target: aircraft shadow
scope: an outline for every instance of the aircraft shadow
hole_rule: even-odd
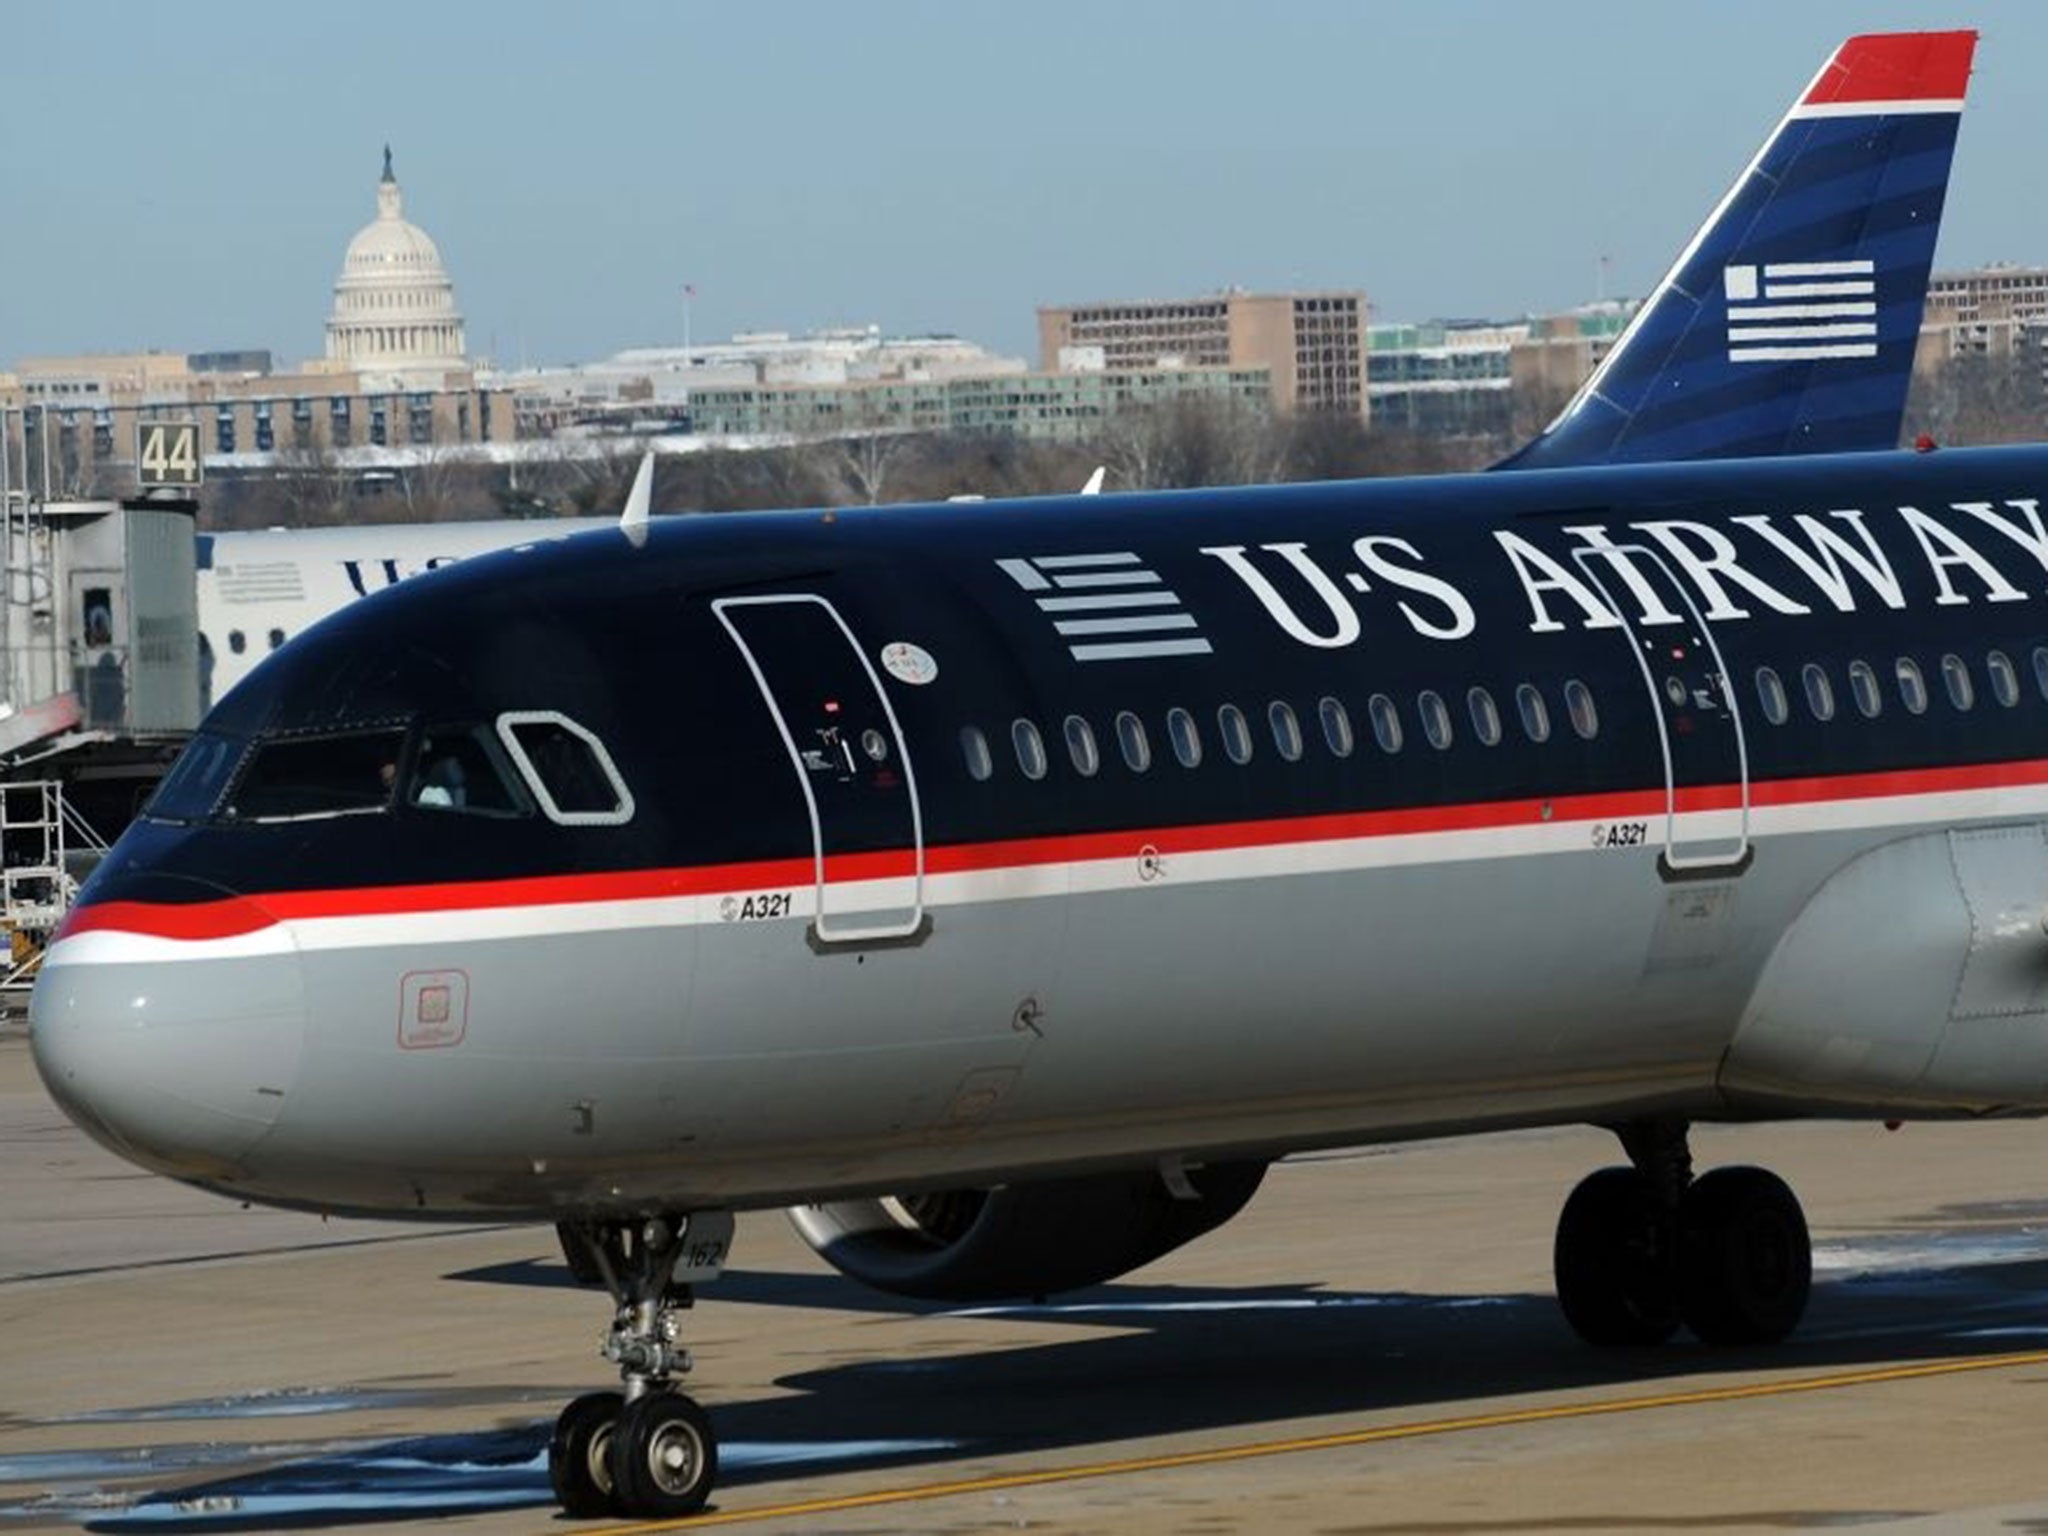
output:
[[[1942,1270],[1887,1270],[1819,1279],[1802,1333],[1776,1348],[1715,1350],[1682,1338],[1662,1347],[1596,1352],[1572,1338],[1549,1295],[1458,1296],[1328,1291],[1309,1286],[1202,1287],[1109,1285],[1042,1305],[984,1309],[993,1347],[912,1349],[895,1359],[841,1363],[780,1378],[790,1396],[714,1404],[723,1450],[722,1491],[796,1475],[1038,1452],[1064,1452],[1071,1461],[1113,1443],[1195,1431],[1238,1430],[1280,1439],[1297,1420],[1395,1410],[1436,1417],[1481,1400],[1591,1388],[1627,1389],[1667,1378],[1772,1369],[1813,1372],[1883,1363],[1951,1358],[2048,1345],[2048,1261],[2029,1259]],[[545,1425],[388,1442],[153,1494],[129,1509],[92,1517],[87,1529],[209,1531],[324,1527],[548,1505]],[[802,1307],[857,1307],[867,1293],[840,1277],[734,1272],[719,1284],[723,1299]],[[1005,1348],[1005,1321],[1054,1321],[1102,1331]],[[468,1280],[554,1285],[540,1264],[463,1272]],[[879,1297],[873,1309],[913,1314],[952,1310]]]

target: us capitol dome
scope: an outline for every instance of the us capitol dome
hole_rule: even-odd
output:
[[[334,290],[334,306],[326,327],[326,356],[330,365],[360,374],[367,389],[439,388],[448,372],[468,369],[462,317],[456,307],[451,282],[435,243],[423,230],[403,217],[403,203],[387,144],[377,194],[377,217],[350,240]]]

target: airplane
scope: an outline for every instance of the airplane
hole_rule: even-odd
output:
[[[1563,1315],[1590,1345],[1768,1345],[1797,1328],[1812,1286],[1809,1228],[1791,1188],[1761,1167],[1693,1168],[1695,1123],[2038,1115],[2048,1110],[2048,1005],[2039,988],[2048,882],[2048,448],[1804,456],[645,522],[474,558],[343,608],[281,650],[223,700],[88,884],[48,953],[30,1006],[33,1059],[55,1100],[87,1133],[140,1166],[233,1198],[346,1216],[554,1223],[572,1274],[609,1292],[620,1390],[577,1397],[555,1423],[549,1473],[566,1513],[665,1518],[701,1508],[717,1479],[714,1427],[685,1392],[684,1310],[727,1261],[734,1211],[783,1207],[827,1263],[885,1292],[958,1301],[1046,1294],[1115,1278],[1229,1221],[1275,1159],[1310,1150],[1575,1123],[1611,1129],[1626,1160],[1588,1174],[1562,1207],[1553,1262]],[[1851,41],[1849,83],[1827,99],[1894,116],[1961,97],[1969,33]],[[1796,229],[1762,260],[1799,259]]]
[[[273,652],[322,617],[374,591],[465,558],[613,523],[611,518],[517,519],[232,531],[199,535],[195,592],[201,643],[202,699],[207,703],[222,697]]]
[[[1884,449],[1897,443],[1974,43],[1974,33],[1940,33],[1887,39],[1853,38],[1832,56],[1680,255],[1609,354],[1544,433],[1496,467],[1511,469]],[[1947,97],[1900,102],[1937,73]]]
[[[1495,467],[1513,469],[1793,453],[1880,450],[1897,446],[1975,34],[1936,34],[1951,40],[1924,45],[1956,55],[1955,98],[1933,113],[1842,114],[1844,84],[1865,71],[1912,70],[1917,44],[1851,42],[1835,52],[1708,217],[1595,372],[1543,433]],[[596,518],[553,522],[507,520],[223,533],[202,539],[197,594],[209,701],[223,696],[266,656],[323,615],[372,591],[468,556],[596,526]],[[1768,257],[1794,228],[1802,270],[1775,271]]]

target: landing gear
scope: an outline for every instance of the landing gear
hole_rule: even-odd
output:
[[[717,1471],[717,1447],[707,1415],[694,1400],[677,1392],[661,1392],[638,1399],[627,1407],[611,1440],[611,1470],[618,1502],[626,1512],[639,1517],[673,1517],[691,1514],[705,1504]]]
[[[1557,1295],[1570,1325],[1587,1342],[1602,1346],[1653,1345],[1671,1338],[1679,1324],[1672,1249],[1675,1225],[1634,1168],[1610,1167],[1591,1174],[1574,1189],[1559,1219],[1554,1250]]]
[[[1691,1184],[1682,1206],[1680,1248],[1685,1261],[1679,1303],[1686,1326],[1705,1343],[1724,1345],[1774,1343],[1786,1337],[1799,1323],[1811,1288],[1811,1247],[1807,1226],[1797,1199],[1786,1183],[1767,1170],[1751,1167],[1729,1167],[1710,1171]]]
[[[610,1463],[610,1446],[625,1404],[621,1393],[591,1393],[573,1400],[559,1417],[547,1451],[551,1486],[564,1512],[574,1518],[599,1518],[618,1512]]]
[[[573,1517],[674,1518],[702,1508],[717,1476],[716,1438],[704,1410],[674,1384],[691,1366],[689,1353],[678,1346],[680,1312],[693,1304],[689,1281],[716,1277],[729,1245],[733,1222],[726,1212],[617,1221],[565,1222],[557,1228],[573,1274],[583,1282],[604,1284],[617,1308],[601,1352],[619,1367],[625,1390],[580,1396],[562,1412],[551,1438],[548,1459],[551,1485],[564,1512]]]
[[[1803,1315],[1811,1284],[1811,1240],[1797,1199],[1783,1181],[1763,1169],[1740,1167],[1718,1169],[1693,1179],[1684,1123],[1662,1120],[1616,1127],[1633,1165],[1599,1170],[1581,1182],[1568,1199],[1558,1225],[1553,1259],[1559,1300],[1570,1326],[1587,1342],[1602,1346],[1653,1345],[1673,1336],[1681,1322],[1701,1341],[1717,1345],[1772,1343],[1788,1336]]]

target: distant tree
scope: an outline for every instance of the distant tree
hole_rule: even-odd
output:
[[[1924,433],[1943,445],[1966,446],[2039,440],[2044,428],[2042,383],[2024,354],[1967,353],[1948,358],[1931,371],[1916,375],[1910,391],[1904,435],[1908,443]]]
[[[1128,405],[1108,417],[1099,441],[1113,483],[1120,489],[1159,489],[1254,483],[1279,479],[1288,457],[1288,423],[1240,401],[1187,397],[1146,405]]]
[[[1517,382],[1511,393],[1510,436],[1516,446],[1530,441],[1545,431],[1570,402],[1576,392],[1576,386],[1569,386],[1558,380],[1540,378]]]
[[[1365,422],[1354,411],[1320,410],[1298,414],[1294,421],[1284,468],[1285,478],[1300,481],[1322,481],[1355,478],[1372,473],[1373,438]]]
[[[494,476],[487,461],[472,448],[439,444],[419,450],[417,460],[400,469],[399,517],[406,521],[462,520],[494,516],[497,510],[497,499],[490,493]]]
[[[882,502],[891,470],[896,466],[913,440],[911,435],[902,425],[893,424],[864,402],[855,408],[846,424],[849,429],[836,434],[820,445],[827,448],[833,465],[854,500],[870,505]]]

